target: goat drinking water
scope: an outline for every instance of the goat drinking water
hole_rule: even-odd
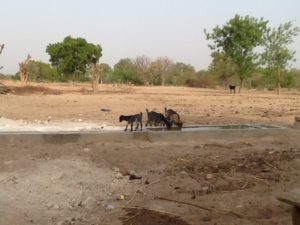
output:
[[[171,123],[171,127],[173,123],[175,125],[176,125],[181,129],[183,125],[182,120],[181,122],[179,114],[175,111],[171,109],[167,109],[167,107],[165,107],[165,116],[167,120]]]
[[[171,127],[171,123],[167,120],[163,114],[159,113],[158,113],[154,111],[149,112],[147,108],[146,110],[148,118],[147,123],[146,121],[146,126],[148,126],[148,123],[151,127],[152,125],[156,126],[161,124],[166,125],[167,128],[169,129]]]

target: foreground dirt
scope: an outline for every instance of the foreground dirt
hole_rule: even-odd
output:
[[[245,135],[242,139],[239,135],[228,138],[203,137],[200,132],[187,140],[179,135],[176,139],[169,140],[163,136],[160,140],[155,141],[137,136],[128,133],[128,138],[113,141],[87,138],[83,140],[57,143],[36,143],[29,141],[12,141],[8,138],[0,144],[0,225],[20,224],[69,225],[115,224],[134,225],[146,224],[157,225],[161,224],[196,225],[200,224],[223,225],[241,224],[250,225],[291,225],[291,207],[277,200],[276,196],[300,185],[299,173],[300,169],[300,147],[299,131],[283,131],[273,136],[269,134],[259,136]],[[293,125],[294,116],[300,113],[299,93],[287,92],[279,96],[266,92],[248,91],[240,95],[231,95],[222,90],[211,90],[165,87],[100,86],[100,91],[94,94],[87,85],[61,85],[53,84],[37,88],[29,87],[22,87],[17,83],[8,83],[9,87],[16,92],[9,95],[0,95],[0,115],[9,119],[46,120],[49,115],[56,121],[80,119],[97,122],[108,122],[119,125],[118,118],[119,114],[130,114],[142,111],[146,108],[162,111],[165,106],[176,109],[182,117],[185,124],[248,123],[259,123],[283,125],[288,127]],[[101,111],[102,107],[111,111]]]

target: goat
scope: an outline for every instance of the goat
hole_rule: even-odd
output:
[[[236,89],[236,86],[234,85],[229,85],[230,93],[233,93],[231,92],[235,93]]]
[[[146,125],[147,127],[149,123],[151,127],[152,125],[156,126],[162,124],[167,126],[168,130],[171,126],[171,123],[167,120],[163,114],[159,113],[158,113],[154,111],[149,112],[147,108],[146,110],[148,118],[147,123],[146,121]]]
[[[133,124],[136,123],[136,125],[135,132],[138,128],[140,124],[140,129],[142,132],[142,112],[140,112],[140,114],[131,115],[127,116],[122,115],[119,117],[119,121],[121,122],[123,121],[127,121],[127,123],[126,127],[124,131],[128,131],[127,130],[129,123],[131,126],[131,130],[129,131],[133,131]]]
[[[183,125],[182,120],[181,122],[179,114],[175,111],[171,109],[167,109],[167,107],[165,107],[165,116],[167,120],[171,123],[171,127],[173,123],[174,124],[176,125],[181,129]]]

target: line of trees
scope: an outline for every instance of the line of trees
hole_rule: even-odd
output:
[[[20,63],[20,72],[16,74],[15,78],[22,78],[26,71],[29,81],[58,81],[62,82],[73,81],[93,81],[93,88],[97,89],[97,83],[129,83],[137,85],[184,85],[196,87],[207,87],[222,86],[226,87],[230,84],[236,84],[241,92],[244,85],[256,88],[263,87],[276,88],[278,94],[281,87],[300,87],[300,81],[299,70],[288,68],[290,62],[294,61],[295,51],[290,50],[289,47],[299,33],[300,29],[289,22],[282,24],[277,28],[270,28],[267,21],[262,18],[258,19],[248,16],[244,17],[237,15],[222,26],[216,26],[211,32],[203,31],[210,42],[208,46],[212,51],[212,61],[207,70],[197,71],[191,65],[180,62],[176,62],[166,57],[160,57],[154,60],[146,56],[138,56],[134,59],[126,58],[121,59],[112,68],[107,64],[99,62],[102,55],[102,47],[98,44],[88,43],[85,39],[68,36],[61,42],[47,45],[46,51],[50,57],[50,64],[28,59],[22,68]],[[4,45],[0,45],[1,49],[2,52]]]

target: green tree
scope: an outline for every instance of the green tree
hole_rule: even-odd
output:
[[[28,80],[31,81],[35,81],[39,82],[46,81],[61,81],[61,78],[57,71],[54,69],[48,64],[38,61],[30,60],[27,67],[28,71]]]
[[[95,45],[91,43],[88,43],[85,39],[81,38],[72,38],[71,36],[67,36],[61,43],[49,44],[46,49],[46,51],[50,56],[50,61],[52,65],[57,68],[58,72],[67,76],[71,76],[70,79],[76,80],[76,76],[80,76],[85,73],[88,65],[97,63],[102,55],[102,49],[100,45]]]
[[[112,79],[113,71],[109,64],[103,63],[100,64],[101,68],[101,72],[102,72],[101,78],[101,82],[104,83],[109,83],[113,80],[110,79]]]
[[[216,50],[221,52],[225,54],[225,56],[230,57],[232,61],[236,66],[237,75],[239,76],[240,82],[239,93],[243,86],[245,79],[249,78],[252,74],[256,67],[256,61],[258,58],[258,54],[254,51],[256,47],[262,45],[264,40],[264,34],[267,29],[267,25],[268,21],[264,21],[262,18],[258,20],[258,19],[249,16],[243,17],[237,15],[228,22],[221,28],[218,26],[213,29],[212,33],[207,33],[205,29],[204,31],[208,40],[213,40],[214,44],[209,46],[212,50]]]
[[[122,83],[126,83],[141,84],[141,82],[138,78],[138,76],[136,68],[134,64],[129,58],[124,58],[126,59],[121,59],[116,65],[115,63],[112,79],[113,82]]]
[[[284,80],[285,83],[291,83],[293,79],[289,77],[291,76],[287,76],[285,71],[290,61],[294,60],[295,51],[290,50],[287,46],[293,43],[294,38],[299,34],[300,28],[293,25],[292,22],[288,22],[281,25],[277,29],[275,28],[269,30],[266,35],[265,44],[265,50],[262,56],[262,60],[270,72],[270,76],[275,75],[275,79],[277,92],[278,95],[280,92],[281,84]]]
[[[184,85],[186,84],[186,80],[193,78],[195,75],[196,74],[195,69],[192,65],[188,64],[185,64],[181,62],[178,62],[174,65],[172,74],[168,77],[167,82],[168,83],[172,85]]]
[[[216,78],[217,80],[221,81],[221,82],[225,89],[228,87],[230,79],[235,75],[236,71],[236,67],[234,63],[232,62],[231,58],[227,56],[223,53],[216,51],[211,54],[213,60],[209,67],[209,72],[213,74]]]

